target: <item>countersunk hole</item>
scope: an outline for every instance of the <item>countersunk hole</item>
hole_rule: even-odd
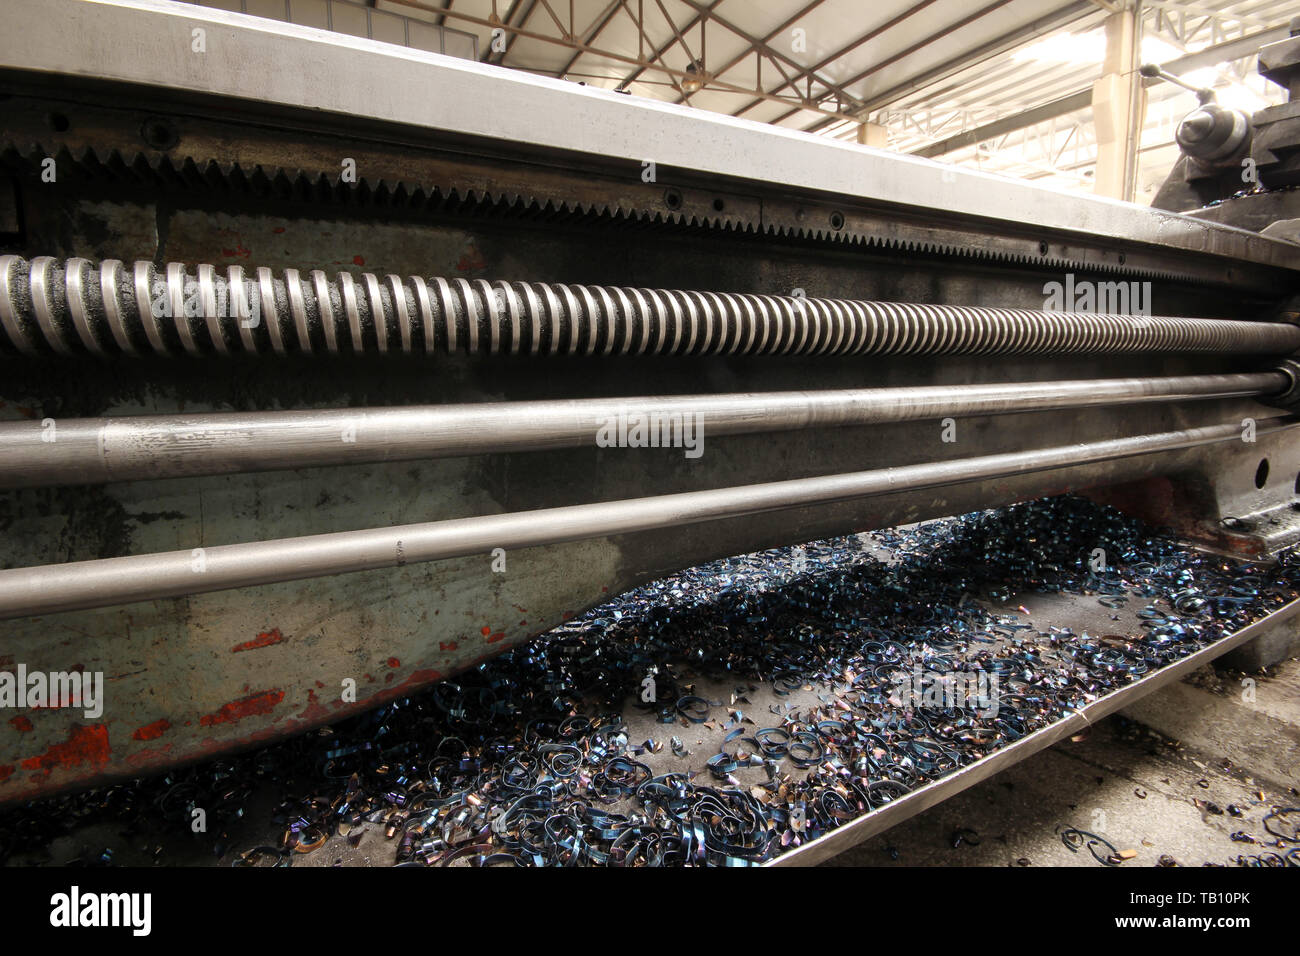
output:
[[[683,201],[683,197],[679,190],[670,188],[664,191],[664,202],[667,207],[672,210],[676,210],[681,208]]]
[[[833,211],[830,215],[829,219],[831,228],[836,231],[838,231],[842,229],[845,223],[844,215],[838,211]]]
[[[67,116],[61,113],[54,112],[47,114],[46,119],[48,124],[53,131],[62,133],[67,131],[70,127],[70,121]]]
[[[1126,255],[1123,251],[1118,254],[1118,262],[1122,265],[1126,263]]]
[[[1267,481],[1269,473],[1269,462],[1266,458],[1260,460],[1255,475],[1255,488],[1262,489],[1265,485]]]
[[[1297,474],[1294,486],[1294,490],[1296,495],[1300,496],[1300,473]]]
[[[145,143],[152,148],[160,150],[170,149],[178,143],[179,138],[175,128],[171,122],[161,117],[150,117],[145,120],[141,127],[141,136]]]
[[[1049,248],[1049,244],[1045,241],[1040,242],[1038,247],[1040,255],[1044,256],[1048,254]]]
[[[715,198],[712,203],[712,207],[715,212],[721,212],[724,210],[725,206],[723,199],[719,198]]]

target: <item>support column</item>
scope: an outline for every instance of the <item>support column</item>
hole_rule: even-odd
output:
[[[864,121],[858,128],[857,143],[883,149],[888,147],[888,128],[882,125]]]
[[[1146,105],[1146,93],[1139,74],[1141,33],[1140,0],[1132,0],[1121,10],[1110,15],[1105,22],[1106,48],[1101,77],[1094,83],[1092,93],[1093,116],[1098,146],[1094,191],[1098,195],[1133,201],[1135,194],[1137,154]]]

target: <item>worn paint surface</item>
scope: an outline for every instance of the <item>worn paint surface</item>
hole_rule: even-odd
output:
[[[452,675],[523,641],[640,580],[685,562],[848,530],[872,528],[1080,486],[1063,475],[1051,473],[992,484],[782,513],[759,522],[744,520],[510,553],[505,576],[490,572],[491,556],[421,565],[4,623],[4,648],[33,669],[103,671],[107,688],[103,719],[92,723],[74,709],[46,709],[15,715],[0,735],[0,800],[13,800],[249,747],[351,714]],[[204,521],[191,526],[192,540],[211,540],[210,521],[232,540],[231,517],[220,515],[203,496]],[[754,449],[737,449],[735,461],[719,441],[715,454],[722,473],[699,484],[731,484],[729,472]],[[151,550],[153,534],[181,538],[181,527],[157,523],[141,534],[140,550]],[[1165,467],[1191,469],[1208,465],[1203,455],[1184,453],[1166,458]],[[262,521],[262,534],[296,533],[295,518]],[[504,509],[505,502],[445,503],[447,510]],[[411,520],[407,509],[394,509],[368,516],[375,522]],[[301,473],[290,480],[299,494],[314,495],[312,482]],[[399,478],[371,473],[366,481],[401,490]],[[278,487],[286,477],[262,476],[253,482]],[[1113,474],[1139,478],[1150,463]],[[1261,448],[1278,457],[1288,453],[1261,441]],[[843,464],[843,450],[827,456],[832,465]],[[461,491],[461,483],[436,484]]]
[[[104,673],[106,692],[101,717],[66,708],[8,714],[0,725],[0,803],[111,780],[249,747],[341,718],[453,675],[535,636],[634,584],[691,563],[741,552],[992,506],[1037,495],[1166,475],[1188,476],[1210,490],[1195,507],[1204,523],[1289,502],[1300,453],[1267,435],[1256,444],[1190,451],[1070,473],[1056,472],[509,553],[506,573],[493,572],[491,555],[0,623],[0,667]],[[0,566],[22,566],[617,499],[1064,444],[1273,414],[1252,402],[1206,402],[1180,409],[1152,406],[960,421],[957,443],[942,443],[939,423],[708,439],[704,457],[689,461],[675,449],[589,449],[0,493]],[[889,259],[612,232],[583,242],[538,228],[521,236],[513,227],[331,222],[315,218],[86,202],[70,208],[29,208],[25,253],[333,268],[444,275],[771,292],[1038,308],[1042,274],[987,279],[973,263],[926,264]],[[603,361],[583,358],[473,360],[460,357],[375,360],[268,358],[258,362],[16,363],[0,375],[0,419],[262,408],[292,408],[986,382],[1225,371],[1214,356],[1193,360],[980,358],[731,358]],[[1273,481],[1258,491],[1251,478],[1261,457],[1271,458]],[[1196,296],[1170,288],[1158,302],[1174,313]]]

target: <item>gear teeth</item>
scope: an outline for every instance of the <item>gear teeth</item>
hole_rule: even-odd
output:
[[[173,156],[156,151],[98,151],[90,146],[78,147],[74,155],[64,144],[35,142],[23,144],[8,142],[0,146],[0,167],[28,175],[53,153],[60,170],[68,169],[92,183],[152,188],[162,187],[224,197],[248,196],[265,200],[341,206],[345,208],[379,207],[412,212],[495,219],[524,218],[546,223],[609,222],[632,228],[690,228],[788,240],[826,243],[906,255],[936,256],[1161,281],[1196,281],[1196,276],[1188,272],[1009,253],[979,247],[903,239],[846,229],[835,231],[824,227],[759,221],[627,205],[531,196],[515,192],[439,187],[392,178],[343,183],[340,171],[274,168]]]

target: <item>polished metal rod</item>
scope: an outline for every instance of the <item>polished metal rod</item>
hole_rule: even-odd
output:
[[[276,470],[342,464],[543,450],[593,445],[610,422],[653,424],[692,421],[700,438],[718,436],[1124,404],[1264,395],[1285,391],[1291,381],[1284,372],[867,389],[512,402],[459,405],[154,416],[0,423],[0,488],[32,487]]]
[[[0,571],[0,619],[129,603],[489,553],[494,548],[521,549],[685,525],[798,507],[1056,469],[1240,439],[1241,427],[1235,423],[1026,451],[693,492],[370,529]],[[1300,419],[1288,415],[1258,420],[1256,435],[1294,426]]]

